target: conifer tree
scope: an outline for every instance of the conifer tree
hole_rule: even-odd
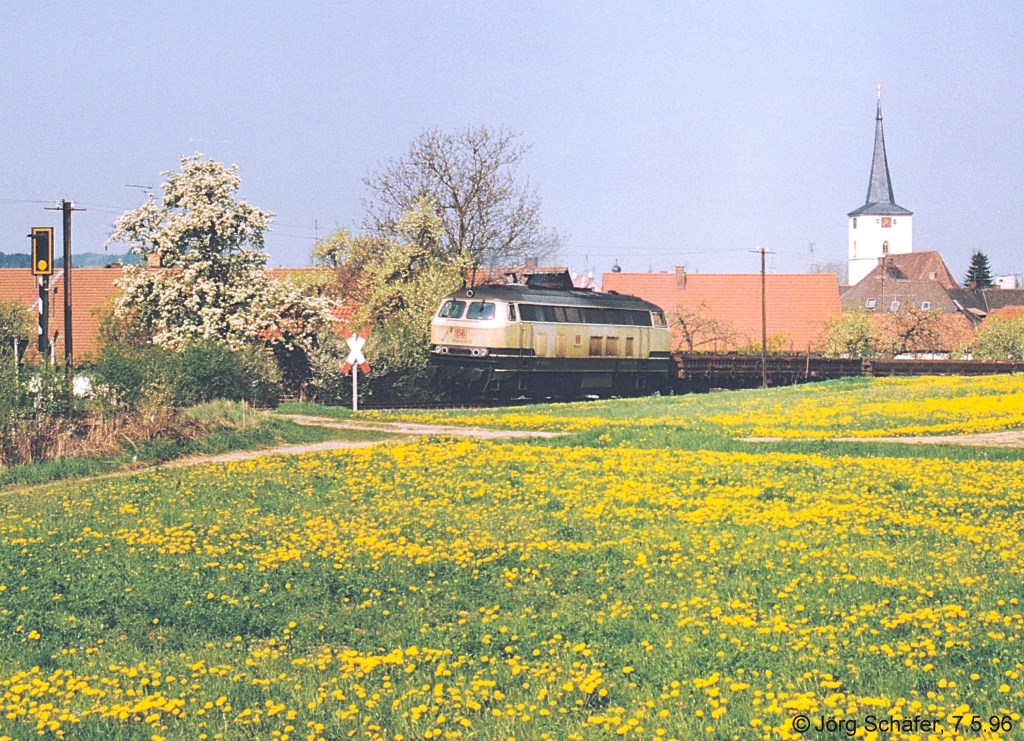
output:
[[[965,287],[984,288],[989,288],[993,286],[993,281],[988,258],[984,253],[976,249],[973,253],[968,271],[964,281]]]

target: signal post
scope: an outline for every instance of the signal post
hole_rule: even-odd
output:
[[[39,328],[38,347],[39,351],[48,362],[50,358],[49,321],[49,300],[50,277],[53,273],[54,231],[53,227],[34,227],[29,235],[32,241],[31,251],[32,267],[32,274],[37,277],[39,288]]]

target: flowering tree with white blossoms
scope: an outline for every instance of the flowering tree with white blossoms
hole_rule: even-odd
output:
[[[230,168],[197,154],[181,158],[181,172],[165,172],[162,201],[151,194],[145,204],[118,217],[108,244],[125,244],[131,251],[147,259],[156,256],[163,269],[153,270],[144,265],[127,267],[119,285],[122,290],[116,302],[115,315],[120,318],[133,317],[156,344],[175,350],[197,340],[212,339],[234,349],[253,343],[276,328],[275,296],[265,269],[264,236],[273,215],[235,198],[240,182],[236,165]]]

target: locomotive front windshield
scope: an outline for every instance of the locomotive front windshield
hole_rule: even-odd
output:
[[[456,319],[461,318],[466,307],[466,302],[455,300],[448,300],[442,305],[437,317],[449,319]]]
[[[495,304],[490,302],[473,302],[469,307],[466,315],[466,319],[486,320],[495,318]]]
[[[477,301],[468,304],[468,311],[466,301],[450,299],[444,302],[438,313],[438,317],[444,319],[453,319],[484,320],[494,319],[496,315],[496,308],[494,303],[490,302]]]

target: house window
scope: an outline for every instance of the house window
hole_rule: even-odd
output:
[[[895,312],[899,310],[900,304],[899,300],[893,300],[890,307],[890,311]]]
[[[852,224],[852,228],[855,229],[857,228],[857,217],[853,217]]]
[[[930,301],[923,301],[921,305],[921,309],[924,311],[929,311],[931,307],[931,305]]]
[[[868,298],[866,304],[866,309],[871,311],[875,310],[876,306],[876,298]]]

